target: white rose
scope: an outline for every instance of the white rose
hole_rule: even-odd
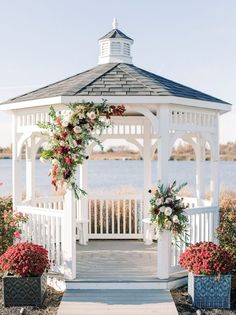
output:
[[[69,123],[68,121],[63,120],[62,125],[63,127],[67,127]]]
[[[163,207],[160,207],[159,211],[161,212],[165,212],[166,207],[165,206],[161,206]]]
[[[177,215],[174,215],[172,219],[174,223],[179,223],[179,219]]]
[[[87,113],[88,118],[92,120],[93,120],[97,117],[96,116],[95,112],[91,112]]]
[[[65,142],[64,141],[60,141],[60,146],[64,146]]]
[[[76,125],[73,129],[73,131],[77,134],[81,132],[81,127],[77,126]]]
[[[156,199],[156,205],[159,206],[162,202],[162,200],[160,199]]]
[[[73,142],[72,142],[74,147],[77,147],[78,145],[76,141],[74,139]]]
[[[170,207],[166,207],[165,212],[164,212],[166,216],[170,216],[172,213],[172,209]]]
[[[171,198],[167,198],[166,201],[166,203],[168,203],[172,202],[172,199]]]
[[[46,163],[46,159],[45,159],[42,157],[40,157],[40,163],[41,161],[44,165]]]
[[[84,118],[84,114],[83,113],[79,113],[78,117],[80,118],[78,119],[83,119]]]

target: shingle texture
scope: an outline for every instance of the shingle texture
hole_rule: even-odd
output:
[[[112,30],[105,35],[98,40],[100,40],[108,38],[122,38],[130,40],[132,40],[131,38],[126,35],[118,29],[114,29]]]
[[[144,70],[133,65],[121,63],[115,64],[110,63],[99,65],[89,70],[52,84],[39,89],[14,98],[4,103],[4,104],[31,100],[59,96],[99,96],[103,97],[108,96],[171,96],[228,104],[222,100],[185,86]]]

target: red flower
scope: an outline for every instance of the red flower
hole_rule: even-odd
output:
[[[0,268],[5,274],[9,273],[15,275],[24,277],[35,276],[40,276],[43,272],[49,268],[48,251],[41,246],[28,242],[24,242],[22,243],[18,243],[8,248],[8,249],[0,258]]]
[[[72,159],[70,157],[66,156],[65,158],[65,162],[68,166],[69,165],[72,163]]]
[[[184,253],[182,253],[180,257],[179,264],[183,267],[197,275],[199,274],[208,275],[218,275],[224,273],[228,273],[236,267],[231,254],[225,250],[223,246],[219,246],[211,242],[201,242],[194,244],[187,248]]]
[[[56,122],[59,128],[62,128],[62,123],[60,118],[58,116],[56,119]]]

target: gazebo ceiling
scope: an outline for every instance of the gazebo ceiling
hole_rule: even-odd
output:
[[[99,65],[91,69],[39,89],[11,99],[3,103],[6,104],[60,96],[83,96],[87,97],[92,96],[101,96],[102,99],[111,96],[171,96],[190,99],[205,101],[224,104],[230,104],[224,101],[191,88],[162,77],[137,67],[131,64],[119,63],[109,63]]]

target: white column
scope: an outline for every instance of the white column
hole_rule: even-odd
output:
[[[158,113],[159,128],[158,139],[158,178],[159,182],[164,184],[168,184],[168,171],[169,149],[170,138],[169,133],[169,107],[165,104],[160,106]],[[160,279],[165,279],[169,278],[171,262],[171,235],[170,231],[165,231],[159,235],[157,246],[157,277]]]
[[[80,231],[81,229],[80,238],[80,244],[83,245],[87,245],[88,243],[88,199],[87,195],[81,195],[80,199],[79,200],[79,213]],[[86,193],[88,190],[88,162],[86,159],[81,166],[80,164],[80,170],[79,168],[80,174],[80,188],[84,190]]]
[[[212,205],[217,206],[219,205],[219,158],[220,160],[219,152],[219,116],[217,116],[216,123],[216,131],[213,137],[212,145],[211,150],[211,182],[210,186],[211,190],[211,199]]]
[[[205,143],[204,139],[202,139],[201,135],[197,135],[196,150],[196,189],[197,205],[199,206],[203,206],[202,201],[204,198],[205,200]]]
[[[20,155],[18,158],[17,153],[17,146],[20,136],[17,132],[17,122],[16,115],[17,114],[13,113],[12,118],[12,186],[13,188],[12,193],[13,205],[13,209],[15,209],[17,204],[21,201],[21,189],[22,185],[21,180],[21,159]]]
[[[150,204],[149,203],[150,198],[150,194],[147,190],[151,189],[152,182],[151,173],[151,163],[152,159],[151,152],[152,147],[151,136],[151,125],[150,120],[146,118],[144,122],[144,126],[143,147],[143,151],[144,173],[144,195],[143,193],[144,201],[144,211],[143,215],[145,219],[146,218],[150,216],[149,213]],[[146,223],[144,225],[144,234],[143,238],[146,245],[148,245],[152,243],[151,231],[150,224]]]
[[[35,137],[32,135],[30,139],[28,139],[26,147],[26,200],[30,201],[30,205],[34,205],[35,193]]]
[[[62,224],[62,250],[64,262],[64,272],[66,279],[76,279],[76,205],[74,193],[71,189],[67,189],[64,199],[64,216]]]

